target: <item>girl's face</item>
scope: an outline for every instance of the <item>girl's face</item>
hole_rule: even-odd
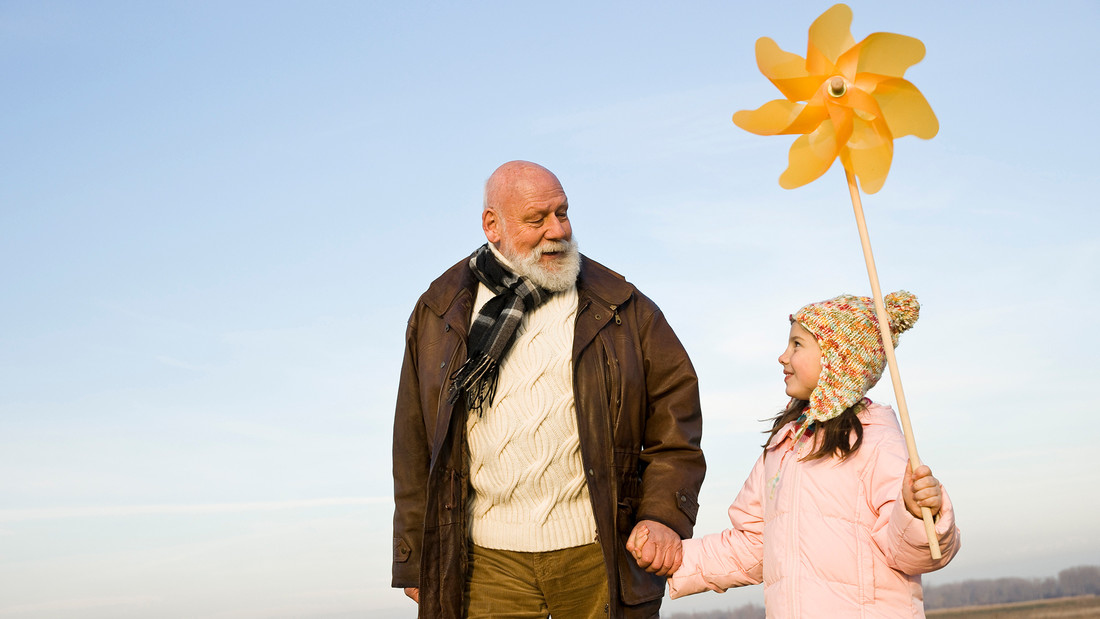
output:
[[[787,347],[778,360],[783,367],[786,394],[790,397],[808,401],[817,384],[821,371],[821,350],[814,336],[797,322],[792,322]]]

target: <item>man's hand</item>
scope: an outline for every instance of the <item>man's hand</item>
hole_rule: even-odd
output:
[[[648,520],[644,520],[637,523],[628,539],[626,546],[627,550],[632,553],[638,565],[648,572],[661,576],[668,576],[678,569],[682,561],[682,542],[678,534],[668,527],[658,522]]]
[[[411,588],[404,588],[404,593],[415,602],[419,605],[419,588],[409,587]]]

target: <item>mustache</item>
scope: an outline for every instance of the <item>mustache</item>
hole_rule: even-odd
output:
[[[575,242],[571,240],[569,241],[547,241],[534,249],[531,253],[531,258],[537,259],[546,253],[563,253],[573,250],[576,246]]]

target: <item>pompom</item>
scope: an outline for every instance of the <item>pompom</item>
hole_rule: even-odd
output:
[[[892,339],[896,341],[896,336],[912,328],[919,317],[920,305],[915,295],[906,291],[902,290],[886,295],[884,299],[885,307],[888,316]]]

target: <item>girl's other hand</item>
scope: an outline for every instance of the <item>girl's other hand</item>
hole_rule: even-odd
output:
[[[920,507],[927,507],[933,516],[937,515],[942,507],[942,491],[940,482],[933,476],[929,467],[925,465],[920,465],[914,473],[911,469],[911,463],[907,463],[903,483],[903,496],[907,509],[915,518],[922,518]]]

